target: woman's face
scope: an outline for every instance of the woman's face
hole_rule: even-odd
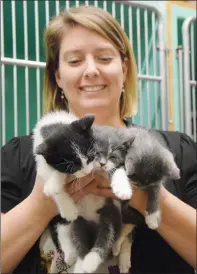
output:
[[[98,34],[81,26],[75,26],[68,31],[63,38],[60,46],[59,63],[59,68],[55,75],[58,86],[62,89],[69,103],[70,111],[80,116],[88,112],[94,113],[98,111],[102,112],[107,110],[109,114],[115,115],[119,115],[119,103],[122,90],[126,76],[127,68],[127,59],[123,63],[117,49],[107,40]]]

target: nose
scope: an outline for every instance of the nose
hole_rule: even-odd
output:
[[[86,64],[86,68],[84,72],[84,76],[87,78],[91,78],[95,77],[99,75],[99,72],[96,65],[95,60],[91,58],[92,59],[88,59]]]
[[[105,166],[105,163],[100,162],[100,166],[102,167]]]

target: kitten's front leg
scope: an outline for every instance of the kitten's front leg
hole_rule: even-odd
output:
[[[158,182],[158,184],[150,187],[147,191],[148,195],[147,207],[146,212],[145,219],[146,223],[150,229],[155,229],[159,227],[161,216],[160,218],[159,200],[160,196],[159,198],[160,192],[161,182]]]
[[[72,199],[64,189],[65,181],[65,175],[61,174],[57,173],[59,172],[54,171],[51,175],[48,180],[45,181],[44,188],[44,193],[48,196],[52,196],[55,201],[60,213],[61,217],[66,219],[68,221],[73,221],[77,219],[78,215],[78,211],[76,206],[73,200]]]
[[[111,176],[111,187],[114,194],[120,199],[124,200],[128,200],[131,198],[132,194],[132,190],[128,177],[127,177],[125,169],[123,167],[115,170],[115,171]]]

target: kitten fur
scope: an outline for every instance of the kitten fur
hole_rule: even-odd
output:
[[[79,120],[74,116],[63,111],[48,114],[39,121],[34,131],[34,152],[36,156],[38,174],[44,179],[44,190],[47,195],[51,195],[57,203],[61,217],[73,223],[67,224],[59,220],[50,225],[53,239],[56,243],[57,248],[61,248],[65,252],[65,262],[78,258],[75,267],[75,273],[80,272],[90,273],[96,271],[100,263],[107,259],[112,249],[115,256],[119,254],[120,268],[122,272],[128,271],[130,266],[130,255],[134,225],[139,223],[143,223],[142,218],[138,218],[139,213],[128,210],[128,202],[123,203],[91,195],[86,196],[76,206],[65,192],[63,188],[67,172],[79,178],[90,172],[96,167],[100,166],[107,172],[111,181],[111,187],[116,196],[124,200],[130,199],[132,194],[131,184],[135,184],[148,192],[148,201],[146,217],[146,224],[154,230],[159,224],[160,218],[158,202],[159,188],[167,178],[177,178],[179,174],[172,155],[166,147],[160,136],[153,131],[137,126],[133,126],[129,128],[115,128],[107,126],[92,126],[94,116],[86,115]],[[122,225],[121,217],[126,214],[133,221],[133,225]]]
[[[120,202],[92,195],[88,195],[76,205],[64,190],[64,186],[67,174],[73,174],[78,178],[91,172],[93,168],[98,166],[95,163],[93,150],[94,136],[91,128],[94,118],[92,115],[87,115],[79,119],[65,112],[56,112],[50,113],[42,118],[37,124],[34,130],[33,140],[34,144],[33,148],[37,165],[37,174],[42,177],[44,185],[44,190],[45,194],[53,197],[58,207],[61,217],[59,215],[50,222],[49,227],[52,238],[57,248],[63,250],[65,257],[65,261],[69,263],[77,258],[75,273],[79,271],[78,267],[80,266],[80,272],[93,273],[101,263],[109,257],[112,249],[113,243],[117,240],[121,230],[122,224]]]

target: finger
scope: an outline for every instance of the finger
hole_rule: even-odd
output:
[[[88,173],[88,175],[81,178],[76,178],[67,184],[66,185],[65,187],[67,192],[70,192],[68,193],[72,194],[77,191],[84,188],[87,185],[91,183],[94,179],[93,175],[92,174],[91,172],[89,175]]]
[[[77,202],[83,198],[85,196],[91,193],[92,193],[93,189],[97,188],[96,187],[96,181],[93,179],[91,183],[91,184],[86,185],[84,188],[79,189],[75,192],[72,195],[72,199],[76,202]]]
[[[110,180],[103,175],[101,174],[96,174],[95,177],[95,179],[100,187],[106,187],[110,186]]]
[[[95,188],[91,190],[91,193],[98,196],[105,197],[109,197],[114,199],[119,200],[115,195],[110,188]]]

